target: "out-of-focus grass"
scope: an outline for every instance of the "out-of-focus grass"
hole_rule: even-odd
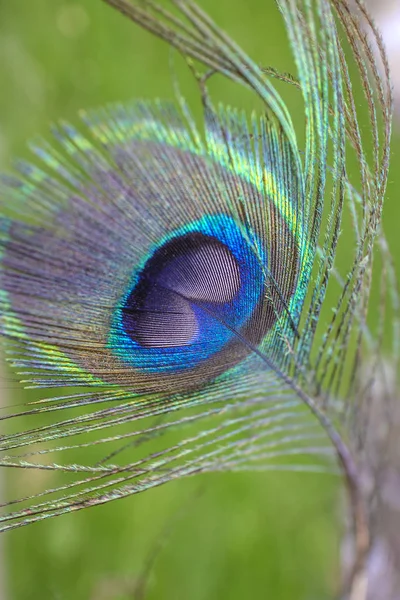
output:
[[[181,512],[155,565],[149,581],[148,599],[233,600],[247,598],[272,598],[282,600],[307,600],[329,598],[337,582],[338,541],[339,534],[336,516],[336,481],[328,476],[289,474],[225,474],[177,482],[141,495],[11,532],[5,535],[10,596],[14,600],[124,600],[132,597],[132,587],[155,540],[159,538],[167,522]],[[63,0],[14,0],[0,3],[0,163],[4,169],[15,156],[28,156],[24,141],[37,135],[48,135],[49,124],[59,118],[74,119],[78,110],[133,98],[173,97],[168,52],[163,44],[137,28],[97,0],[70,2]],[[286,36],[273,0],[203,0],[201,4],[249,53],[260,61],[285,70],[290,68],[291,61]],[[212,87],[225,102],[251,107],[251,101],[243,90],[225,85],[221,79]],[[12,485],[24,493],[45,486],[45,481],[32,480],[29,472],[21,471],[12,475]],[[178,73],[183,92],[195,101],[195,88],[188,77],[182,79],[178,60]],[[389,223],[399,221],[399,209],[393,201],[388,205]],[[29,395],[14,390],[14,401],[23,402]],[[299,98],[293,97],[289,101],[293,110],[300,110]],[[392,199],[400,186],[392,181],[389,193]],[[199,484],[205,488],[200,496],[192,494]]]

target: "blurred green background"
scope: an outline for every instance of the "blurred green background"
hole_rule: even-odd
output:
[[[1,538],[4,579],[4,600],[126,600],[133,597],[133,589],[146,561],[169,521],[174,521],[149,577],[146,599],[231,600],[253,598],[267,598],[283,600],[321,600],[331,598],[338,582],[340,526],[338,503],[338,481],[328,476],[285,474],[217,474],[178,482],[120,501],[7,533]],[[169,54],[165,45],[139,29],[98,0],[67,1],[63,0],[0,0],[0,167],[7,170],[15,157],[27,157],[26,140],[38,135],[48,136],[49,125],[60,117],[75,121],[78,110],[135,98],[174,97]],[[201,0],[200,4],[261,64],[271,64],[282,70],[293,70],[289,49],[280,17],[273,0]],[[400,147],[398,138],[394,144],[394,160],[385,214],[394,255],[399,253],[400,239],[398,235],[400,174],[396,168]],[[226,102],[252,107],[252,99],[244,92],[219,80],[212,89]],[[44,488],[45,480],[30,481],[23,471],[11,475],[14,485],[23,492]],[[178,64],[177,72],[183,92],[195,102],[196,87]],[[31,396],[14,386],[8,391],[4,385],[2,402],[21,401]],[[289,101],[291,110],[301,115],[300,98],[293,96]],[[200,484],[203,490],[200,495],[193,494]]]

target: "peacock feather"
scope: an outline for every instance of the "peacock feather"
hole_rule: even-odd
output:
[[[202,123],[197,123],[179,91],[175,102],[135,102],[82,113],[80,124],[55,126],[53,143],[34,144],[35,162],[17,164],[17,173],[1,179],[0,259],[0,327],[9,360],[26,386],[54,390],[51,395],[2,416],[1,466],[58,472],[60,484],[31,496],[11,500],[0,518],[2,531],[147,490],[177,478],[211,471],[287,469],[341,472],[349,494],[357,550],[354,568],[345,593],[360,599],[365,588],[364,565],[369,546],[369,519],[359,479],[358,459],[364,436],[358,416],[369,402],[371,383],[382,371],[382,338],[390,323],[392,360],[397,361],[399,307],[393,265],[380,221],[390,161],[391,97],[387,63],[381,39],[361,0],[351,9],[347,0],[282,0],[278,2],[297,69],[296,77],[258,66],[191,1],[170,0],[168,8],[148,0],[105,0],[110,5],[178,50],[186,59],[197,82],[203,107]],[[216,73],[248,88],[261,104],[260,113],[251,115],[234,108],[215,105],[206,86]],[[304,108],[304,143],[296,128],[276,82],[284,82],[292,94],[301,94]],[[379,318],[369,318],[368,303],[373,288],[381,289]],[[370,127],[361,135],[359,99],[363,94]],[[348,163],[357,164],[358,178],[348,177]],[[78,448],[83,462],[74,462]],[[149,438],[157,443],[149,450]]]

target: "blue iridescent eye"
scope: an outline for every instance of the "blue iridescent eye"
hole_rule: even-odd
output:
[[[246,326],[262,302],[264,283],[264,273],[268,268],[265,251],[261,262],[241,229],[229,215],[213,215],[186,225],[183,232],[170,235],[160,246],[154,249],[142,268],[135,275],[133,284],[117,309],[108,345],[121,360],[139,369],[167,372],[192,369],[227,347],[228,357],[232,351],[232,342],[237,342],[234,332]],[[259,331],[259,337],[266,333]]]

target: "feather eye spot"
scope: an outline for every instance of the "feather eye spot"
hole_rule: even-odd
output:
[[[121,368],[133,367],[134,376],[153,386],[157,377],[165,384],[171,377],[177,385],[179,377],[183,386],[188,377],[192,382],[211,378],[242,360],[248,351],[237,338],[237,333],[245,328],[258,329],[257,340],[273,324],[259,318],[257,313],[264,308],[264,270],[268,268],[267,248],[256,254],[251,242],[256,243],[256,238],[248,239],[242,223],[226,213],[212,214],[178,223],[178,227],[148,244],[143,260],[131,266],[128,283],[111,316],[107,347]]]

